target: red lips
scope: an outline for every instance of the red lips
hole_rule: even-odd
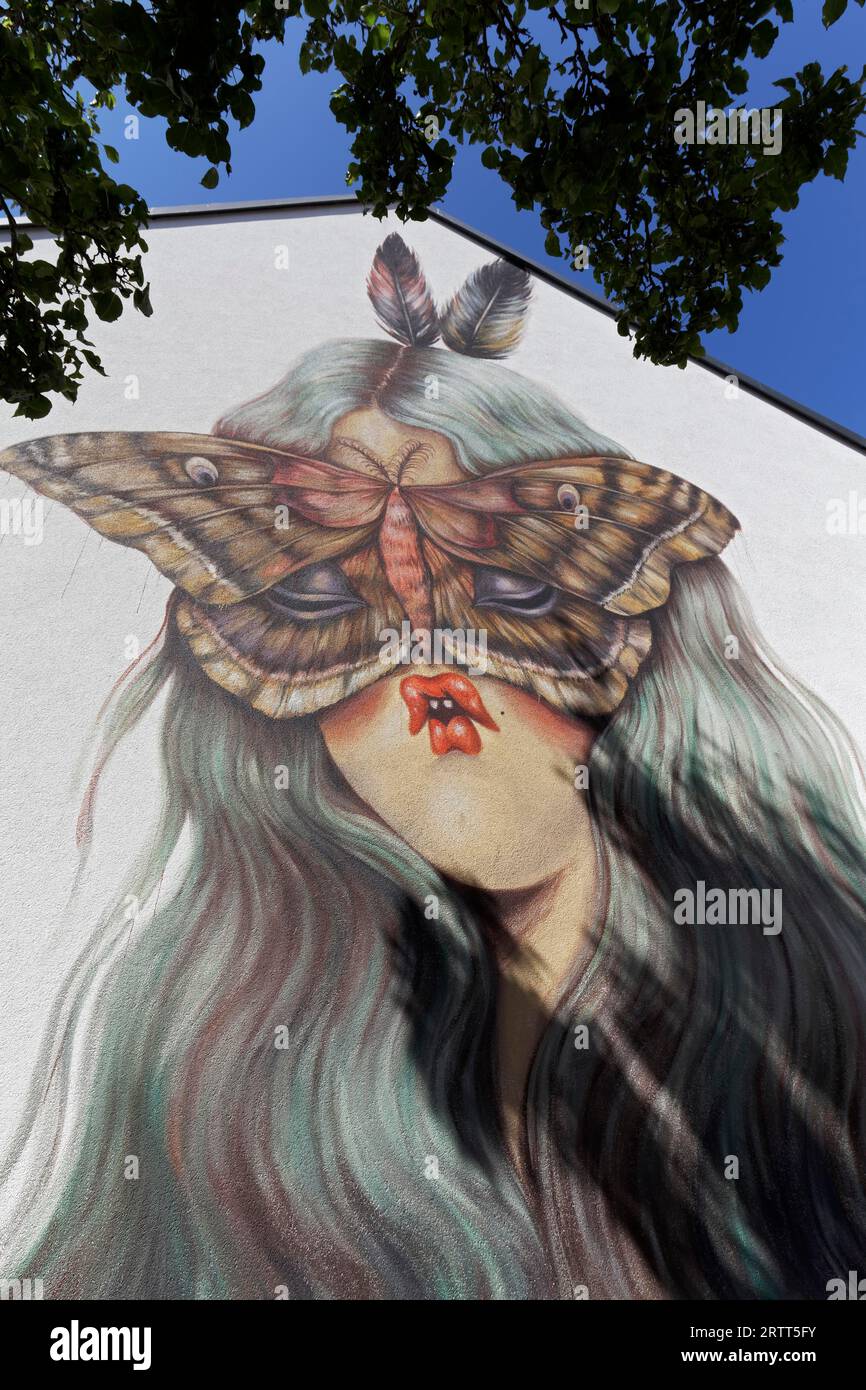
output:
[[[433,677],[409,676],[401,681],[400,692],[409,710],[409,733],[415,735],[428,724],[431,749],[437,756],[453,749],[476,756],[481,750],[481,741],[476,724],[494,731],[498,730],[473,683],[463,675],[450,673]]]

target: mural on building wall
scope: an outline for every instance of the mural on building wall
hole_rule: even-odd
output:
[[[864,837],[856,752],[835,717],[764,649],[743,596],[719,557],[739,525],[720,500],[601,436],[543,386],[500,365],[526,329],[531,279],[502,259],[477,269],[445,307],[437,308],[415,255],[393,234],[378,249],[367,286],[382,335],[328,342],[305,353],[274,388],[222,418],[211,434],[91,433],[54,435],[7,449],[0,465],[116,542],[142,550],[174,586],[161,633],[113,694],[79,828],[86,844],[101,772],[117,745],[161,696],[165,815],[129,889],[143,913],[133,935],[112,904],[64,989],[11,1163],[27,1149],[30,1176],[10,1235],[20,1266],[56,1297],[442,1298],[827,1297],[829,1281],[866,1262],[863,1179]]]

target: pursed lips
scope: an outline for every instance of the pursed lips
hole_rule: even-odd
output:
[[[471,680],[459,673],[448,673],[434,677],[408,676],[400,682],[400,693],[409,711],[409,735],[417,735],[427,724],[432,753],[441,755],[454,749],[475,756],[483,748],[477,725],[498,732],[498,727],[489,714],[480,695]]]

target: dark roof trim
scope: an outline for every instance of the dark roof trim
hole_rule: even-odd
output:
[[[818,413],[711,356],[691,357],[690,361],[719,377],[736,376],[739,386],[758,398],[782,410],[825,434],[866,454],[866,437]],[[228,215],[252,212],[340,209],[346,211],[361,209],[362,205],[352,193],[298,198],[196,204],[150,209],[150,218],[162,220]],[[476,244],[525,268],[538,278],[610,317],[615,317],[616,311],[603,297],[576,284],[564,276],[524,256],[512,248],[489,237],[439,209],[434,208],[428,213],[432,220],[459,233]]]
[[[361,209],[362,205],[353,194],[337,194],[294,198],[255,200],[232,202],[206,203],[150,208],[149,213],[150,218],[167,219],[195,216],[265,211],[296,210],[307,208],[343,208],[347,210]]]

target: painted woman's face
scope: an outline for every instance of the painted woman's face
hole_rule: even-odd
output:
[[[575,766],[587,763],[595,731],[586,723],[554,710],[536,696],[486,675],[468,676],[453,666],[410,664],[322,714],[320,724],[328,751],[353,790],[381,819],[442,873],[492,891],[528,888],[561,872],[590,832],[583,793],[575,789]],[[412,457],[413,483],[445,483],[465,478],[449,441],[441,434],[400,424],[373,407],[345,415],[334,425],[328,456],[335,462],[367,472],[370,459],[398,460],[414,447],[423,445]]]
[[[719,553],[739,525],[722,504],[681,478],[633,459],[597,455],[525,458],[470,478],[444,433],[403,424],[369,404],[336,420],[322,458],[234,435],[230,420],[221,434],[81,433],[33,440],[0,455],[0,463],[43,494],[70,507],[105,537],[144,551],[175,585],[168,620],[206,676],[240,701],[272,719],[317,717],[332,757],[360,798],[433,865],[457,878],[492,889],[530,888],[563,868],[592,833],[574,769],[588,760],[595,720],[617,709],[651,647],[649,613],[666,603],[673,566]],[[438,649],[401,651],[397,632],[402,626],[438,641]]]
[[[551,710],[542,701],[499,680],[479,676],[471,682],[497,730],[476,726],[482,749],[474,756],[452,746],[444,755],[433,752],[427,724],[416,734],[410,733],[410,711],[401,691],[402,677],[391,675],[326,713],[320,721],[328,751],[356,794],[412,847],[444,874],[493,891],[529,887],[551,878],[573,858],[576,844],[585,842],[589,824],[583,793],[574,789],[575,765],[587,762],[594,732],[588,725]],[[411,668],[415,677],[453,674],[453,668]]]

